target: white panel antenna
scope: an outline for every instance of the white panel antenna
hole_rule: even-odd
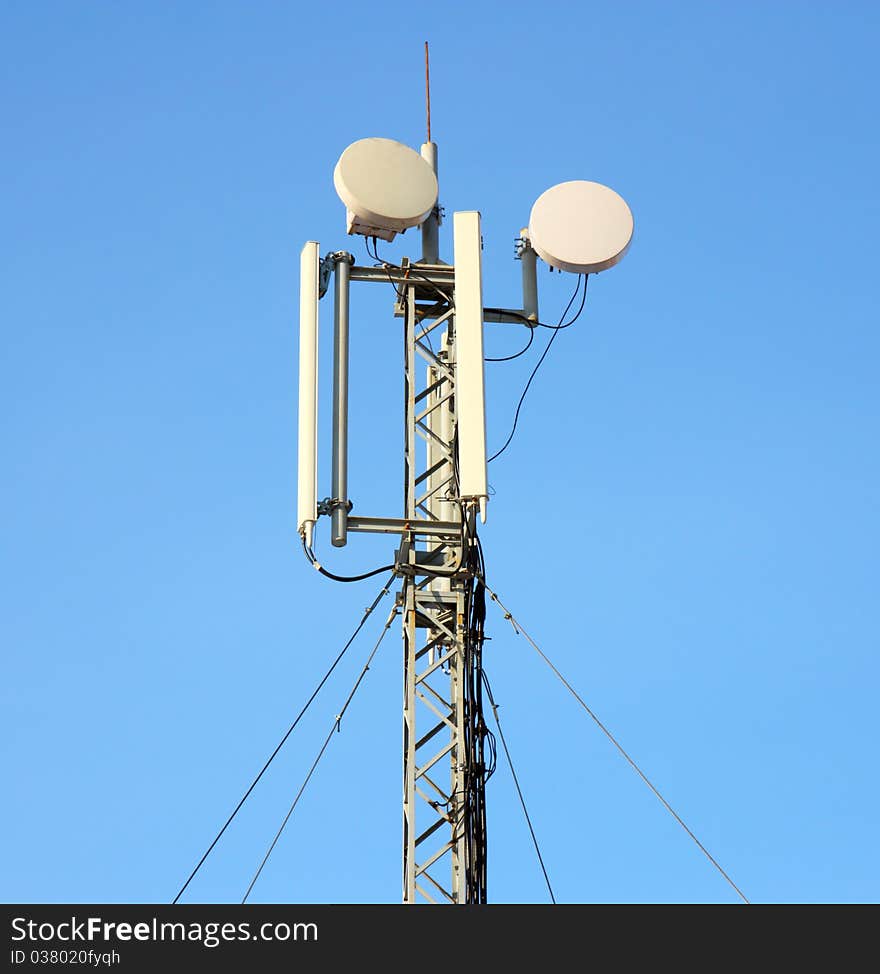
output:
[[[553,267],[576,273],[597,273],[616,265],[627,252],[633,235],[633,217],[628,205],[615,191],[599,183],[582,180],[559,183],[544,192],[533,205],[529,221],[528,234],[531,246],[542,259]]]
[[[475,211],[464,211],[453,214],[453,231],[455,291],[456,395],[457,402],[460,491],[461,498],[479,500],[482,522],[486,520],[487,484],[483,326],[482,264],[480,213]]]
[[[334,170],[334,185],[338,195],[347,208],[347,230],[349,234],[358,234],[390,241],[400,232],[423,223],[433,210],[438,198],[438,183],[432,165],[411,148],[394,140],[382,138],[366,138],[352,143],[342,154]]]
[[[319,243],[310,241],[302,248],[300,265],[299,393],[298,438],[298,486],[297,527],[307,546],[311,549],[314,526],[317,520],[317,369],[318,357]]]

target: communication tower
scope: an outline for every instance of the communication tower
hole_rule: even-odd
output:
[[[537,258],[561,271],[584,275],[605,271],[623,258],[633,235],[633,217],[620,195],[595,181],[575,180],[557,184],[539,196],[516,243],[522,266],[522,307],[486,309],[483,296],[481,213],[463,210],[452,214],[452,264],[441,260],[437,145],[431,140],[429,107],[427,140],[418,151],[390,138],[362,138],[343,150],[333,174],[334,187],[345,208],[347,234],[387,241],[411,228],[421,228],[421,256],[363,267],[344,249],[321,256],[319,242],[310,241],[302,248],[300,272],[298,468],[298,530],[309,561],[327,575],[314,553],[316,523],[322,515],[329,519],[331,545],[346,546],[350,535],[366,532],[394,535],[398,541],[394,562],[403,632],[403,901],[457,904],[486,902],[486,805],[481,673],[485,597],[477,521],[486,522],[488,500],[483,329],[486,321],[539,325]],[[350,286],[390,283],[396,291],[392,313],[404,322],[404,503],[397,515],[364,514],[352,508],[348,479]],[[319,302],[333,290],[332,472],[329,495],[319,501],[317,470]]]

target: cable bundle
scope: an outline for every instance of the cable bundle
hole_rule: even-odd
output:
[[[464,830],[467,885],[465,903],[481,904],[487,902],[487,837],[485,785],[496,768],[496,742],[484,719],[483,700],[483,654],[486,605],[482,551],[475,529],[468,539],[467,550],[468,585],[466,596],[468,626],[464,640],[463,678],[464,692],[465,783],[461,812]]]

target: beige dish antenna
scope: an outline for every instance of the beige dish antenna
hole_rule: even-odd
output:
[[[616,265],[627,252],[632,238],[634,225],[632,213],[623,198],[613,190],[599,183],[581,180],[575,180],[557,184],[543,193],[534,204],[530,215],[528,233],[531,246],[544,261],[555,268],[581,274],[597,273]]]
[[[433,210],[438,198],[438,180],[432,168],[414,149],[394,140],[381,138],[366,138],[352,143],[342,154],[334,171],[334,185],[338,195],[347,208],[347,230],[349,234],[358,234],[390,241],[400,232],[423,223]]]

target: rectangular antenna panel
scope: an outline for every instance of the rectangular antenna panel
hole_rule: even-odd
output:
[[[454,212],[453,225],[455,303],[456,400],[461,498],[478,499],[483,522],[488,497],[486,447],[483,332],[482,249],[480,214],[476,211]]]
[[[311,546],[314,526],[317,520],[317,386],[318,340],[319,262],[319,243],[309,240],[301,251],[300,274],[299,394],[298,427],[298,490],[297,527],[307,545]]]

